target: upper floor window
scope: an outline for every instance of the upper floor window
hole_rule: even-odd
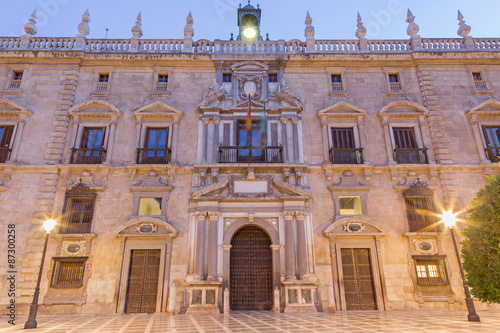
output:
[[[415,133],[415,127],[393,127],[394,145],[394,158],[397,163],[406,164],[423,164],[427,163],[427,159],[426,148],[418,148]]]
[[[138,158],[137,162],[141,164],[165,164],[169,163],[170,159],[171,151],[168,144],[169,131],[170,127],[159,128],[155,128],[147,127],[146,130],[146,136],[145,141],[142,147],[138,148]]]
[[[71,164],[100,164],[104,162],[106,151],[104,147],[105,134],[106,128],[104,127],[93,128],[91,127],[84,127],[83,130],[81,142],[80,147],[72,149]]]
[[[223,74],[223,83],[228,83],[232,82],[232,74]]]
[[[82,183],[78,183],[73,188],[66,192],[62,216],[62,222],[60,226],[59,233],[66,234],[90,233],[92,228],[92,223],[94,212],[94,208],[97,194]]]
[[[491,162],[500,162],[500,126],[498,125],[496,126],[483,126],[483,132],[484,138],[486,145],[486,149],[485,149],[487,157]]]
[[[332,74],[331,77],[332,91],[342,91],[344,90],[342,81],[342,77],[341,74]]]
[[[362,201],[360,196],[339,196],[339,205],[340,215],[362,215]]]
[[[14,126],[0,126],[0,163],[5,163],[10,158],[11,148],[12,135],[14,131]]]
[[[472,72],[472,75],[474,83],[474,88],[477,90],[483,90],[487,89],[486,83],[481,72]]]
[[[276,83],[278,82],[278,78],[277,74],[269,74],[268,77],[268,81],[271,83]]]
[[[444,285],[448,284],[448,279],[443,257],[427,256],[420,256],[412,258],[414,259],[417,281],[418,285],[429,286]]]
[[[23,72],[22,70],[20,71],[14,71],[10,82],[8,88],[11,89],[20,89],[21,84],[23,76]]]
[[[109,73],[99,73],[98,81],[96,89],[96,91],[107,91],[108,89],[109,77]]]
[[[162,215],[162,199],[161,197],[157,198],[147,197],[141,197],[139,200],[139,208],[138,215],[141,216],[157,216]]]
[[[158,74],[158,77],[156,85],[156,91],[167,91],[168,89],[168,75],[166,74]]]
[[[400,74],[394,73],[390,74],[388,74],[390,89],[392,91],[401,91],[402,89],[402,87],[399,75]]]
[[[434,232],[441,231],[441,227],[438,221],[436,205],[435,206],[433,192],[424,183],[419,180],[418,182],[413,185],[403,193],[404,201],[405,199],[407,218],[410,232]]]
[[[51,280],[50,287],[55,288],[80,288],[83,284],[83,279],[84,275],[85,265],[87,258],[85,257],[80,257],[78,258],[54,258],[54,267]]]
[[[331,146],[329,151],[330,153],[330,160],[332,164],[357,164],[362,163],[362,157],[361,153],[363,148],[360,147],[356,148],[356,142],[354,132],[354,128],[350,127],[343,127],[339,128],[335,127],[331,127]]]

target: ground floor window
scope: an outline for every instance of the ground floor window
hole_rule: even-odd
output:
[[[417,280],[417,284],[427,286],[432,285],[444,285],[448,284],[448,280],[444,263],[444,258],[434,258],[429,256],[427,257],[420,257],[414,258]]]
[[[82,286],[83,282],[84,271],[85,265],[87,258],[54,258],[54,268],[51,283],[51,287],[78,288]]]

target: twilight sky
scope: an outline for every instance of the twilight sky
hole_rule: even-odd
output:
[[[457,9],[460,9],[468,25],[472,27],[470,35],[474,37],[500,37],[500,22],[497,17],[500,12],[500,0],[350,0],[346,1],[332,0],[252,0],[252,5],[259,3],[262,10],[261,32],[264,37],[267,32],[272,40],[283,39],[287,40],[296,39],[305,40],[304,34],[306,10],[309,10],[316,32],[315,39],[355,39],[356,21],[356,12],[360,12],[364,25],[368,30],[367,39],[406,39],[406,11],[409,7],[416,17],[415,21],[420,27],[420,35],[425,38],[458,38]],[[109,29],[107,39],[132,37],[131,29],[135,22],[138,11],[142,12],[143,39],[174,39],[183,38],[183,29],[187,15],[190,9],[194,19],[195,39],[217,39],[228,40],[231,32],[237,33],[237,18],[236,14],[239,3],[246,5],[248,0],[121,0],[117,1],[105,0],[0,0],[0,36],[20,36],[23,32],[22,27],[36,7],[38,13],[37,36],[68,37],[77,35],[77,26],[85,9],[89,9],[91,22],[89,38],[104,38],[107,28]]]

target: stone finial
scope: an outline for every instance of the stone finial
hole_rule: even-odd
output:
[[[191,10],[186,18],[186,25],[184,28],[184,37],[187,38],[191,38],[194,36],[193,19],[191,12]]]
[[[356,34],[355,34],[358,39],[365,39],[365,35],[367,31],[367,30],[363,25],[361,17],[358,11],[357,16],[357,27]]]
[[[89,13],[88,9],[87,9],[82,16],[82,21],[80,22],[78,26],[79,36],[82,37],[88,35],[90,31],[89,25],[88,23],[90,22]]]
[[[139,12],[137,18],[136,24],[132,27],[132,31],[131,29],[134,38],[138,38],[142,37],[143,33],[142,29],[142,25],[141,20],[142,20],[141,16],[141,12]]]
[[[307,13],[305,21],[306,26],[305,31],[305,37],[307,38],[314,37],[315,30],[313,26],[312,25],[312,19],[308,11],[307,12]]]
[[[469,25],[465,24],[465,20],[462,18],[464,18],[459,9],[458,11],[458,16],[459,24],[458,22],[459,28],[457,34],[462,37],[467,37],[470,32],[471,28]]]
[[[30,19],[28,20],[30,21],[23,26],[25,32],[25,36],[31,35],[32,36],[36,34],[37,33],[36,24],[36,20],[37,16],[36,9],[35,9],[32,14]]]
[[[406,22],[408,23],[407,31],[407,35],[411,36],[415,36],[418,34],[419,30],[419,26],[415,23],[414,22],[415,17],[410,10],[411,9],[408,9]]]

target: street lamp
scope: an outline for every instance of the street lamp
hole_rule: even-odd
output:
[[[456,216],[458,214],[453,214],[452,211],[446,211],[440,216],[442,221],[449,229],[451,234],[458,263],[462,279],[464,289],[465,297],[468,313],[468,321],[474,321],[479,322],[481,317],[476,313],[472,297],[471,297],[468,286],[467,287],[463,269],[455,237],[454,232],[454,227],[458,219]]]
[[[36,318],[38,306],[38,301],[40,290],[40,284],[43,268],[48,241],[48,237],[50,232],[54,227],[56,223],[53,219],[47,219],[44,223],[43,227],[46,230],[45,241],[39,272],[37,283],[34,294],[33,300],[30,306],[30,310],[28,320],[25,324],[24,329],[31,329],[37,327],[37,323]]]

